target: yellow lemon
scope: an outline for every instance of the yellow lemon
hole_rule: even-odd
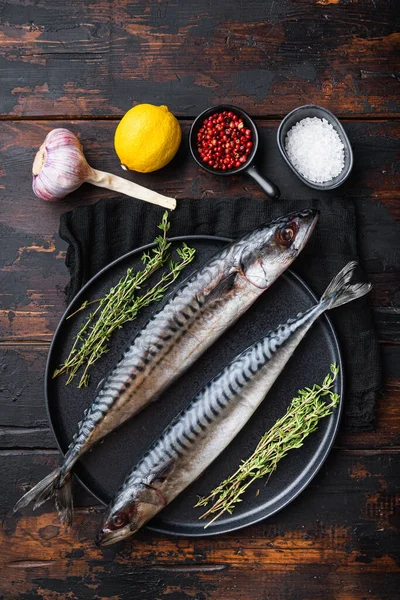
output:
[[[175,155],[181,142],[182,134],[179,122],[166,106],[157,106],[149,104],[139,104],[128,111],[119,123],[115,133],[114,143],[115,149],[123,167],[143,173],[160,169],[169,163]]]

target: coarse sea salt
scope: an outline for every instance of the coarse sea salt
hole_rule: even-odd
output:
[[[285,141],[285,148],[289,159],[294,168],[304,177],[311,182],[320,183],[328,182],[341,173],[344,167],[344,147],[337,132],[327,120],[316,117],[307,117],[296,123],[288,132]]]

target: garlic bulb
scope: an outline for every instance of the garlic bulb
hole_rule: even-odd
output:
[[[36,155],[33,165],[33,191],[41,199],[52,201],[61,200],[68,194],[74,191],[92,175],[92,170],[83,156],[82,147],[75,135],[67,129],[60,128],[53,130],[48,134]]]
[[[88,182],[97,186],[102,187],[173,210],[176,206],[176,200],[157,193],[137,184],[108,173],[94,169],[88,164],[84,155],[82,146],[76,136],[68,130],[63,128],[58,128],[52,130],[47,136],[36,155],[33,165],[33,190],[36,196],[44,200],[51,201],[62,200],[65,196],[74,191],[84,182]]]

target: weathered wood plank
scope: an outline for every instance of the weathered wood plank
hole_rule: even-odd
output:
[[[309,103],[322,104],[341,115],[399,115],[397,49],[399,41],[396,25],[396,0],[375,0],[373,5],[367,0],[354,3],[324,0],[273,1],[252,0],[242,4],[233,1],[211,4],[196,0],[179,3],[139,2],[98,0],[94,6],[89,0],[77,3],[53,2],[40,5],[15,0],[2,4],[0,27],[0,65],[2,76],[0,106],[2,115],[34,116],[45,115],[120,115],[134,103],[149,102],[169,105],[179,116],[193,116],[210,105],[221,102],[232,102],[257,115],[281,115],[299,105]]]
[[[2,165],[0,172],[0,213],[9,228],[2,235],[11,237],[14,230],[22,236],[20,247],[34,244],[43,245],[43,241],[49,243],[58,229],[59,214],[81,203],[93,202],[102,197],[112,197],[113,193],[93,186],[85,185],[59,203],[46,203],[36,198],[31,189],[31,173],[34,156],[49,131],[55,127],[67,127],[76,133],[83,144],[88,161],[94,167],[124,176],[148,187],[182,198],[189,197],[201,199],[220,197],[256,197],[266,201],[266,197],[257,184],[245,175],[227,178],[212,176],[199,168],[190,156],[187,139],[191,122],[182,121],[183,141],[176,158],[164,169],[148,174],[122,172],[113,147],[113,139],[116,126],[114,121],[34,121],[24,122],[12,121],[0,122],[0,161]],[[258,160],[261,170],[274,179],[281,189],[282,197],[293,197],[294,191],[300,202],[315,198],[344,196],[354,198],[358,204],[363,234],[360,241],[368,245],[369,237],[378,235],[373,225],[379,223],[381,234],[388,238],[386,249],[389,258],[385,264],[387,271],[398,256],[395,252],[392,218],[399,219],[398,194],[400,183],[400,174],[397,168],[400,158],[398,139],[400,134],[400,123],[390,121],[368,122],[345,121],[344,125],[351,141],[355,156],[355,163],[351,177],[340,189],[327,192],[318,192],[301,183],[282,159],[276,144],[276,132],[280,121],[257,121],[260,131],[260,155]],[[378,274],[383,268],[369,269]]]
[[[177,539],[142,531],[130,541],[102,550],[94,546],[93,539],[102,517],[84,508],[78,510],[73,528],[69,532],[61,527],[54,513],[42,509],[34,517],[28,509],[14,518],[9,511],[22,490],[44,475],[57,464],[57,454],[26,452],[0,453],[0,481],[9,480],[3,498],[3,524],[0,547],[1,579],[4,593],[21,594],[20,598],[59,597],[68,590],[73,589],[72,598],[93,598],[93,592],[100,598],[129,598],[126,581],[130,582],[130,591],[141,592],[141,598],[175,598],[179,599],[217,597],[224,600],[274,598],[338,598],[345,600],[356,600],[367,597],[391,600],[395,594],[399,570],[396,560],[398,549],[394,543],[395,509],[398,498],[395,455],[349,454],[334,450],[315,480],[291,505],[266,521],[237,533],[206,539]],[[181,595],[168,595],[179,586]],[[87,502],[78,494],[77,505]],[[267,579],[269,596],[264,596]],[[383,596],[380,586],[387,583]]]
[[[183,566],[179,569],[171,565],[167,568],[155,566],[145,567],[132,566],[123,568],[118,564],[108,565],[101,570],[90,565],[86,574],[82,575],[82,570],[76,570],[79,575],[73,575],[75,566],[67,580],[48,575],[54,571],[54,565],[43,563],[42,568],[34,563],[26,576],[28,583],[22,582],[17,563],[16,568],[8,570],[6,584],[9,590],[9,580],[13,583],[14,594],[3,596],[5,600],[62,600],[66,598],[76,600],[90,600],[97,597],[103,600],[131,600],[133,592],[142,600],[250,600],[286,600],[290,598],[298,598],[336,600],[391,600],[397,596],[398,578],[386,567],[389,559],[383,558],[370,563],[376,566],[375,570],[358,563],[356,572],[339,566],[316,562],[311,565],[300,565],[296,568],[266,566],[263,572],[246,569],[241,570],[219,565],[215,568]],[[360,560],[369,560],[367,556]]]
[[[400,585],[395,528],[399,498],[398,469],[400,418],[400,345],[382,344],[386,392],[377,405],[377,432],[338,435],[336,445],[316,479],[292,505],[269,520],[235,534],[200,540],[174,539],[144,531],[125,544],[99,551],[92,541],[101,516],[92,512],[90,496],[77,488],[77,517],[72,531],[65,531],[48,505],[33,517],[29,509],[13,518],[12,506],[21,493],[56,466],[60,459],[47,423],[43,400],[43,375],[48,343],[63,309],[63,290],[67,277],[64,261],[65,246],[56,235],[60,213],[76,204],[109,196],[108,192],[85,186],[62,204],[43,204],[31,193],[29,176],[34,153],[51,127],[68,126],[79,134],[92,165],[120,174],[112,142],[117,118],[135,102],[166,103],[180,117],[191,118],[211,103],[230,101],[269,121],[260,121],[263,149],[259,162],[289,198],[295,189],[300,203],[319,195],[297,181],[278,155],[275,139],[279,116],[308,101],[323,104],[342,117],[372,117],[374,122],[344,121],[356,154],[353,177],[330,197],[344,194],[356,202],[360,225],[360,247],[373,288],[372,298],[381,338],[387,342],[399,340],[399,236],[394,224],[399,217],[399,123],[377,119],[399,116],[397,58],[396,1],[298,0],[209,3],[193,0],[183,3],[132,0],[35,3],[9,0],[0,4],[0,119],[14,116],[21,121],[0,121],[0,333],[7,342],[0,347],[0,597],[9,600],[98,599],[186,600],[216,598],[223,600],[320,600],[394,600]],[[145,176],[130,173],[131,179],[167,193],[204,199],[225,196],[254,196],[266,201],[259,189],[245,178],[227,179],[211,177],[199,171],[187,152],[188,121],[184,121],[184,142],[176,160],[163,171]],[[110,116],[112,120],[70,122],[62,114],[85,118]],[[22,121],[33,115],[58,117],[58,121]],[[24,340],[44,340],[46,344],[9,344],[20,336]]]
[[[50,428],[45,426],[41,427],[9,427],[0,427],[0,449],[17,448],[26,448],[31,449],[44,448],[42,449],[54,448],[55,442],[53,434]]]
[[[55,448],[55,442],[49,428],[44,401],[43,387],[45,363],[48,349],[47,345],[8,345],[0,346],[0,370],[1,374],[0,397],[0,449],[9,448]],[[379,449],[400,446],[400,346],[381,345],[385,380],[384,395],[378,400],[376,415],[376,430],[372,432],[352,433],[341,433],[334,444],[340,448],[365,449],[372,448]]]
[[[0,349],[0,370],[1,374],[0,389],[1,406],[0,417],[0,428],[5,429],[10,428],[25,428],[44,429],[48,428],[48,420],[43,402],[44,372],[48,347],[28,346],[24,347],[9,347]]]

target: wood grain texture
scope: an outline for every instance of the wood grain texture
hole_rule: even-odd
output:
[[[0,600],[12,600],[315,600],[395,600],[400,586],[398,530],[400,430],[400,350],[399,137],[398,2],[394,0],[258,0],[238,1],[88,0],[73,2],[33,0],[6,0],[0,3],[0,566]],[[305,102],[322,104],[342,118],[354,149],[355,161],[352,177],[340,189],[327,194],[333,199],[342,194],[355,202],[359,224],[359,243],[367,273],[374,286],[371,296],[381,343],[385,387],[377,406],[375,432],[339,433],[329,458],[309,487],[286,509],[266,521],[230,535],[201,539],[168,538],[145,530],[127,542],[99,551],[92,542],[102,516],[89,495],[76,485],[76,519],[71,531],[62,528],[50,504],[33,514],[30,509],[12,516],[12,506],[22,493],[59,464],[60,457],[48,424],[43,399],[44,366],[51,336],[64,309],[65,245],[57,235],[60,213],[76,205],[112,195],[87,184],[60,204],[44,203],[33,197],[29,175],[34,155],[50,128],[66,125],[80,137],[92,166],[119,174],[179,199],[251,196],[266,200],[259,188],[245,177],[224,179],[210,176],[198,169],[188,154],[187,137],[192,117],[211,104],[220,102],[236,103],[256,117],[261,133],[260,168],[280,185],[283,195],[304,203],[320,194],[299,183],[278,154],[275,138],[280,117]],[[112,144],[118,118],[134,103],[167,104],[181,119],[185,138],[176,158],[167,168],[149,175],[122,174]]]
[[[238,104],[256,116],[282,115],[299,105],[309,103],[322,104],[340,115],[399,115],[397,52],[400,38],[396,26],[396,0],[327,1],[323,0],[254,0],[242,3],[233,0],[212,3],[195,0],[180,2],[105,0],[78,2],[28,2],[9,0],[0,5],[0,64],[2,83],[0,90],[0,110],[2,115],[23,117],[61,115],[121,115],[134,104],[149,101],[155,104],[167,104],[178,116],[194,116],[209,105],[224,102]]]
[[[396,453],[382,454],[348,453],[334,450],[313,483],[285,510],[264,522],[237,533],[210,538],[197,539],[169,538],[144,530],[127,543],[100,550],[93,545],[93,539],[101,520],[101,515],[83,506],[78,510],[72,531],[64,531],[54,514],[41,511],[39,515],[23,514],[13,519],[8,508],[25,488],[48,472],[58,461],[57,454],[28,452],[9,454],[7,463],[14,477],[5,501],[0,548],[0,561],[6,592],[14,591],[14,598],[60,597],[50,593],[63,594],[70,585],[71,598],[130,598],[131,589],[140,591],[140,598],[148,599],[163,598],[182,600],[212,598],[247,600],[255,598],[318,598],[324,586],[328,588],[324,598],[393,600],[398,567],[393,539],[399,490],[396,484]],[[170,594],[171,587],[178,591],[180,595]]]

